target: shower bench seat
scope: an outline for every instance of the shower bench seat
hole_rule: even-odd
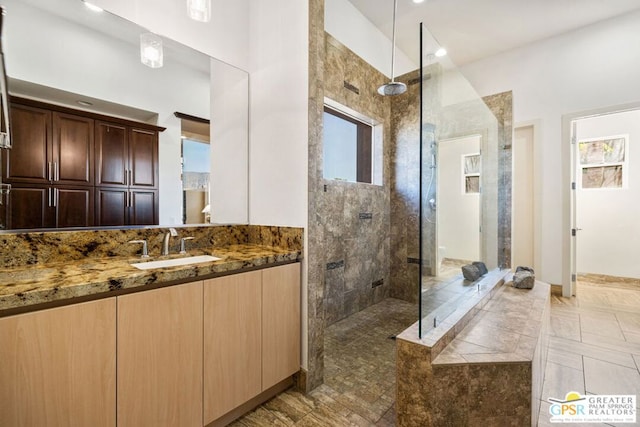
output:
[[[432,426],[447,425],[466,426],[486,424],[491,425],[537,425],[548,342],[550,285],[537,281],[532,290],[518,289],[502,284],[511,277],[505,273],[492,289],[477,304],[466,307],[466,313],[460,313],[419,339],[416,324],[397,336],[397,397],[396,406],[398,426]]]

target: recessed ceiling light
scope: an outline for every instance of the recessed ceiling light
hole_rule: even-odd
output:
[[[86,107],[90,106],[94,106],[92,105],[94,104],[88,101],[81,100],[77,100],[76,103],[82,106],[86,106]]]
[[[85,6],[90,10],[94,12],[102,12],[105,11],[101,8],[88,2],[84,1]]]
[[[423,0],[413,0],[413,2],[417,4],[422,3],[425,1]]]
[[[435,52],[435,56],[438,57],[442,57],[447,55],[447,51],[446,49],[441,47]]]
[[[186,139],[188,138],[184,135],[181,135],[181,139]]]

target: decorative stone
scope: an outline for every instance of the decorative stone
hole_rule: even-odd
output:
[[[484,262],[478,262],[480,261],[476,262],[471,263],[478,268],[481,277],[488,273],[488,270]]]
[[[465,280],[472,281],[476,281],[481,275],[479,270],[476,266],[472,264],[468,264],[461,267],[463,275]]]
[[[516,269],[516,273],[522,271],[527,271],[533,273],[531,274],[535,274],[534,269],[530,267],[524,266],[518,266]]]
[[[527,270],[520,270],[515,273],[513,277],[513,287],[521,289],[533,289],[535,282],[535,275],[531,272]]]

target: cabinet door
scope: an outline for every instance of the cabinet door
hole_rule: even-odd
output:
[[[128,225],[158,225],[158,190],[144,190],[131,188],[129,198],[129,218]]]
[[[0,425],[5,426],[112,426],[116,426],[116,312],[115,297],[91,302],[8,317],[0,319],[0,412]]]
[[[22,229],[45,228],[53,227],[54,223],[52,214],[53,208],[53,196],[51,186],[37,186],[26,184],[13,184],[9,194],[9,214],[8,229]]]
[[[92,185],[94,181],[93,162],[94,136],[94,120],[79,116],[57,112],[53,112],[53,141],[52,145],[53,155],[53,181],[58,184]]]
[[[207,280],[204,285],[204,423],[208,424],[259,394],[261,390],[261,271],[256,271]]]
[[[171,426],[190,427],[202,426],[203,313],[202,298],[202,281],[193,283],[148,291],[117,297],[117,373],[118,377],[117,394],[117,423],[119,427]]]
[[[20,182],[46,184],[52,177],[52,156],[50,138],[51,140],[51,112],[47,110],[18,104],[11,104],[11,130],[13,141],[13,148],[9,150],[4,150],[5,162],[5,168],[4,177],[11,182]]]
[[[295,263],[263,270],[262,297],[262,343],[263,347],[262,364],[262,388],[265,390],[299,371],[300,365],[300,263]]]
[[[128,224],[129,200],[129,191],[125,188],[111,187],[96,187],[95,222],[97,226],[122,226]]]
[[[157,188],[158,172],[158,136],[157,132],[132,128],[129,134],[130,167],[131,173],[129,185],[137,187],[148,187]]]
[[[88,227],[94,225],[94,187],[57,187],[53,189],[54,193],[55,215],[55,226],[59,228],[68,227]]]
[[[96,154],[96,174],[95,181],[96,185],[112,185],[127,186],[129,181],[128,144],[128,137],[127,130],[125,126],[103,122],[95,122]]]

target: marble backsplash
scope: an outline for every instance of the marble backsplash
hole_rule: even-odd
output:
[[[141,245],[127,243],[132,240],[147,240],[149,253],[152,257],[160,255],[163,238],[169,229],[165,227],[139,228],[34,232],[0,233],[0,267],[6,268],[49,263],[59,263],[90,258],[121,257],[135,257],[141,254]],[[170,239],[170,253],[175,254],[180,250],[180,237],[192,237],[195,239],[187,241],[187,248],[202,249],[240,244],[254,244],[302,250],[303,242],[303,228],[250,225],[235,225],[213,226],[187,226],[175,227],[179,236]]]

